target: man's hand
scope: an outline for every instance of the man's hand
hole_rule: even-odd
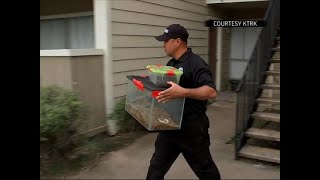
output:
[[[186,93],[187,93],[187,89],[183,88],[177,84],[171,81],[167,82],[167,83],[171,85],[171,87],[165,90],[160,92],[158,97],[157,95],[156,100],[157,98],[158,102],[162,103],[160,102],[164,103],[172,99],[177,98],[185,97]]]

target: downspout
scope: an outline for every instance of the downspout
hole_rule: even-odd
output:
[[[216,86],[218,91],[222,90],[221,89],[221,73],[222,57],[222,33],[223,35],[222,30],[222,28],[220,27],[218,27],[217,30],[217,60],[216,73],[217,71],[216,76]]]
[[[94,0],[94,21],[95,47],[98,49],[103,49],[104,51],[103,63],[104,71],[104,94],[106,110],[106,116],[110,115],[113,111],[114,104],[113,91],[113,81],[112,58],[112,47],[111,40],[112,36],[111,27],[111,4],[109,0]],[[106,123],[108,130],[109,135],[114,135],[117,130],[116,126],[115,121],[106,118]]]

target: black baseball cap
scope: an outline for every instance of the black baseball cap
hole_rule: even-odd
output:
[[[159,41],[165,41],[171,39],[175,39],[180,38],[182,40],[187,41],[189,35],[187,31],[184,27],[179,24],[173,24],[167,27],[162,35],[156,36],[154,37]]]

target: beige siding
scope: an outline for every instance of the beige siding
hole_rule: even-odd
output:
[[[40,85],[43,86],[48,86],[55,85],[63,87],[67,89],[72,89],[72,78],[70,74],[71,74],[71,66],[70,57],[58,57],[60,58],[52,57],[40,57]]]
[[[127,11],[125,10],[113,10],[112,13],[112,21],[115,22],[122,22],[138,24],[143,24],[166,27],[171,24],[178,23],[182,24],[185,28],[197,30],[201,30],[206,31],[207,27],[204,26],[204,22],[192,21],[174,18],[170,17],[166,17],[157,15],[140,13]]]
[[[144,69],[142,70],[138,70],[128,71],[124,72],[114,73],[114,78],[113,85],[117,85],[124,84],[128,82],[127,76],[130,75],[148,75],[148,71]]]
[[[132,59],[143,58],[152,58],[161,57],[165,57],[166,55],[162,48],[158,47],[160,48],[112,48],[112,54],[114,62],[116,60]]]
[[[155,40],[156,39],[152,36],[131,36],[129,37],[125,35],[113,35],[112,43],[112,47],[132,47],[130,48],[139,47],[160,47],[160,49],[163,45],[163,43]],[[208,42],[208,40],[206,39],[200,39],[196,38],[198,39],[189,39],[188,42],[188,46],[191,47],[206,47]],[[130,38],[130,41],[128,41],[128,38]]]
[[[187,2],[201,6],[207,7],[207,5],[205,1],[206,0],[182,0],[186,2]]]
[[[70,56],[66,57],[62,56],[53,56],[55,57],[41,56],[40,59],[40,85],[43,86],[55,85],[69,89],[74,90],[79,93],[80,97],[88,106],[88,113],[85,119],[78,124],[77,125],[78,131],[85,134],[89,136],[105,131],[106,121],[105,110],[104,93],[103,70],[103,56],[99,55],[95,55],[91,56]]]
[[[126,84],[116,85],[114,87],[114,97],[118,97],[126,95],[127,89],[127,82]]]
[[[142,70],[146,68],[146,65],[157,64],[166,64],[169,58],[170,57],[162,57],[160,58],[154,58],[138,59],[134,59],[118,61],[114,61],[113,66],[113,72],[118,72],[116,73],[123,72],[137,70]]]
[[[188,12],[192,12],[205,15],[208,15],[209,9],[206,7],[202,7],[198,5],[190,3],[185,1],[177,0],[142,0],[140,1],[156,4],[161,6],[158,7],[169,7],[183,10]],[[205,0],[199,0],[200,2],[202,1],[204,5],[205,4],[206,4]]]
[[[125,96],[119,96],[121,97],[114,98],[114,102],[115,104],[121,100],[123,98],[125,98]]]
[[[111,1],[112,13],[112,48],[113,70],[114,75],[113,79],[114,91],[114,96],[115,100],[125,95],[127,90],[127,75],[140,75],[148,73],[145,69],[146,65],[153,64],[165,64],[172,57],[168,57],[163,50],[163,43],[155,40],[154,36],[162,34],[167,26],[171,24],[178,23],[186,27],[189,33],[188,45],[192,48],[193,52],[200,55],[208,63],[208,28],[203,25],[207,19],[215,17],[209,16],[213,14],[206,4],[204,0],[160,0],[114,0]]]
[[[159,35],[159,32],[163,32],[166,26],[158,26],[139,24],[130,24],[123,22],[113,22],[112,25],[112,34],[115,35],[137,36],[141,36],[146,37],[144,36],[149,36],[153,37],[154,36]],[[195,38],[200,39],[206,39],[208,38],[208,34],[207,31],[199,30],[192,30],[188,29],[189,37],[191,39]]]
[[[121,60],[130,59],[147,58],[166,57],[166,55],[162,48],[161,47],[155,48],[148,48],[150,47],[140,48],[133,47],[131,48],[112,48],[113,58],[114,61]],[[208,47],[193,47],[192,50],[195,53],[202,55],[208,54]],[[170,57],[167,58],[170,59]]]
[[[103,75],[103,56],[81,56],[79,57],[73,57],[71,62],[72,66],[73,89],[80,92],[81,99],[89,105],[88,109],[89,113],[88,119],[84,122],[82,127],[84,132],[106,125],[105,108],[104,96]]]
[[[124,10],[146,14],[151,14],[166,17],[174,18],[178,19],[187,20],[198,22],[202,22],[204,17],[205,18],[209,18],[209,16],[192,12],[190,12],[172,7],[167,7],[163,6],[159,9],[159,5],[155,4],[137,1],[127,0],[121,0],[113,3],[113,9]]]

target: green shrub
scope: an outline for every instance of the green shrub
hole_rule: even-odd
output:
[[[73,144],[75,143],[73,138],[69,138],[76,134],[76,125],[78,126],[81,119],[85,117],[86,106],[79,98],[78,94],[71,90],[67,90],[60,87],[54,86],[48,87],[40,87],[40,142],[41,146],[46,148],[46,151],[57,151],[61,153],[68,150],[68,149],[72,149]]]
[[[115,105],[113,113],[112,113],[108,118],[115,120],[116,120],[116,124],[119,128],[119,132],[130,132],[140,130],[144,130],[144,127],[133,118],[125,109],[125,104],[126,98],[123,98]]]

